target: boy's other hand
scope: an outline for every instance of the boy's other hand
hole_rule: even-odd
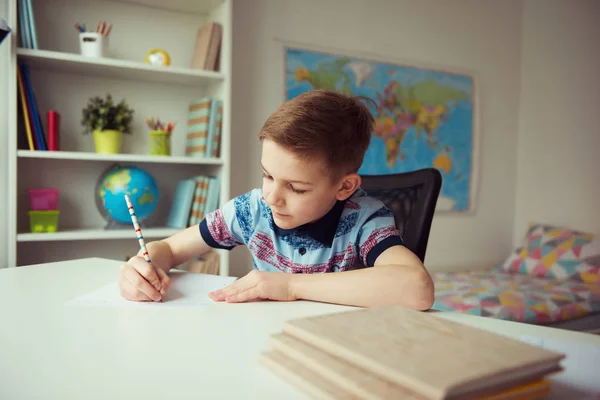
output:
[[[233,303],[264,299],[280,301],[294,301],[298,299],[291,290],[290,279],[294,277],[290,274],[275,272],[270,272],[253,270],[245,276],[222,289],[209,293],[209,297],[215,301],[224,301]]]
[[[136,301],[161,301],[170,285],[170,278],[164,270],[146,262],[144,258],[140,256],[134,256],[126,263],[121,266],[119,284],[121,296],[129,300]]]

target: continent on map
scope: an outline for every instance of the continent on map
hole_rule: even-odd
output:
[[[151,192],[146,192],[139,198],[138,203],[142,206],[143,206],[147,204],[152,204],[154,201],[154,197]]]
[[[113,194],[116,194],[124,190],[126,190],[131,180],[131,177],[128,170],[125,169],[114,173],[110,178],[105,181],[104,188],[109,191]]]
[[[346,58],[340,58],[329,64],[320,64],[314,71],[303,67],[299,67],[295,69],[296,79],[299,82],[307,82],[315,89],[320,89],[341,91],[346,94],[352,94],[352,90],[350,86],[351,78],[344,68],[351,61]],[[340,90],[339,86],[340,82],[342,86]]]
[[[437,130],[448,117],[452,102],[457,102],[465,98],[467,94],[458,90],[443,86],[433,80],[426,80],[412,85],[404,86],[396,81],[392,81],[384,88],[383,92],[377,94],[377,105],[375,113],[375,123],[374,136],[385,140],[386,160],[388,167],[393,167],[399,158],[402,162],[406,158],[402,150],[402,145],[406,132],[414,127],[417,138],[421,138],[424,132],[426,142],[431,149],[438,152],[445,151],[445,149],[438,148],[439,138]],[[445,167],[451,166],[451,162],[447,153],[440,153],[446,156],[441,158]],[[447,157],[449,162],[444,161]]]

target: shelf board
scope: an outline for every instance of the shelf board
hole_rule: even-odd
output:
[[[62,241],[101,240],[126,239],[137,240],[132,225],[131,229],[112,229],[108,230],[102,229],[79,229],[63,230],[53,233],[21,233],[17,234],[17,242]],[[181,231],[183,229],[163,228],[143,228],[144,238],[166,238]]]
[[[18,150],[17,153],[18,158],[31,158],[40,159],[63,160],[96,161],[122,162],[151,163],[176,164],[207,165],[222,165],[222,160],[218,158],[206,158],[182,156],[157,156],[134,154],[103,154],[88,152],[52,151],[42,151]]]
[[[222,0],[171,0],[167,1],[163,0],[116,0],[120,2],[133,4],[171,11],[184,13],[205,14],[212,11],[224,1]]]
[[[216,72],[174,67],[160,67],[138,62],[108,58],[98,58],[82,56],[78,54],[43,50],[37,50],[20,48],[16,50],[20,61],[25,60],[31,68],[43,69],[56,72],[91,76],[98,76],[155,83],[159,82],[171,84],[198,85],[221,81],[225,78],[222,73]]]

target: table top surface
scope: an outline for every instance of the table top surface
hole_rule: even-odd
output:
[[[218,303],[197,307],[163,308],[66,307],[65,302],[118,279],[120,261],[92,258],[0,270],[0,367],[0,398],[18,399],[22,398],[67,399],[117,398],[142,399],[167,398],[234,398],[255,398],[308,399],[306,395],[279,378],[257,361],[260,351],[268,350],[267,337],[280,331],[287,319],[351,310],[352,307],[303,301],[291,302],[259,302],[235,304]],[[600,346],[600,336],[456,313],[434,312],[433,315],[517,338],[527,336],[569,341]]]

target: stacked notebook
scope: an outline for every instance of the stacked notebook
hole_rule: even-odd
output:
[[[223,104],[222,100],[210,97],[202,97],[190,103],[188,107],[188,121],[186,132],[186,138],[185,153],[188,156],[203,157],[220,157],[221,134],[222,128]]]
[[[386,306],[290,320],[285,323],[281,332],[268,338],[271,349],[261,354],[261,362],[279,376],[316,398],[327,399],[540,399],[551,393],[548,375],[561,371],[560,361],[566,356],[521,341],[440,318],[430,313],[416,311],[395,306]]]
[[[191,68],[205,70],[218,71],[221,63],[219,62],[223,28],[221,24],[216,22],[210,22],[198,30],[196,40],[195,46],[191,62]]]

